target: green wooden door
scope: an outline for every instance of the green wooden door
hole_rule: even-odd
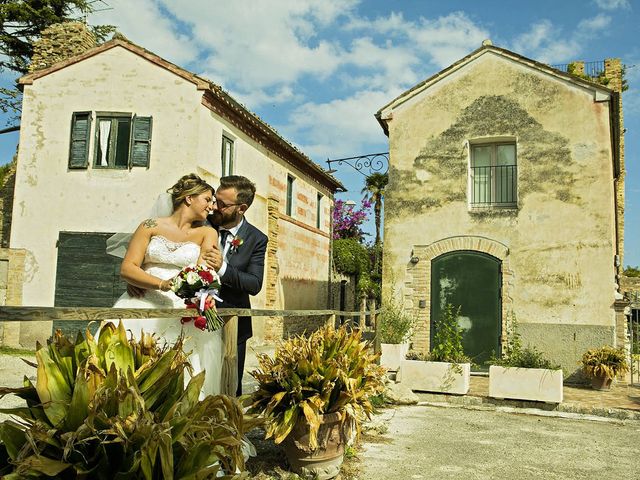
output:
[[[59,232],[55,296],[54,305],[60,307],[112,307],[115,301],[126,289],[126,285],[120,278],[119,274],[121,259],[107,254],[105,250],[106,246],[106,240],[113,234],[107,233]],[[85,321],[53,321],[53,329],[60,328],[65,334],[76,335],[79,329],[84,330],[89,323]],[[95,332],[99,323],[93,322],[91,330]]]
[[[458,251],[442,255],[432,260],[431,277],[431,347],[433,345],[434,321],[439,318],[447,303],[462,307],[458,323],[463,329],[463,345],[465,353],[483,370],[487,369],[484,363],[494,353],[499,356],[500,350],[499,338],[501,334],[501,262],[496,258],[483,253],[470,251]]]

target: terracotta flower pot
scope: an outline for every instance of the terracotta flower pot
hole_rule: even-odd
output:
[[[332,413],[323,415],[318,435],[318,448],[313,451],[309,448],[309,428],[304,418],[298,421],[291,432],[282,443],[289,463],[293,471],[297,473],[304,478],[312,479],[327,480],[335,477],[339,474],[343,459],[346,440],[343,430],[340,413]]]
[[[596,390],[610,390],[612,383],[613,379],[603,375],[602,376],[592,377],[591,380],[592,388]]]

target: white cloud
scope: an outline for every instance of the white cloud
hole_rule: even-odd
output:
[[[562,29],[554,25],[551,21],[544,19],[531,25],[529,31],[523,33],[514,39],[512,49],[515,51],[545,63],[556,64],[575,60],[579,58],[590,41],[607,32],[607,28],[611,22],[611,17],[600,14],[594,17],[581,20],[568,36],[563,33]]]
[[[197,56],[196,46],[189,36],[176,30],[177,26],[175,21],[164,13],[155,0],[137,0],[133,2],[125,0],[109,0],[109,5],[113,9],[93,13],[90,17],[90,23],[95,25],[102,24],[111,24],[116,26],[118,31],[133,42],[181,66],[193,61]]]
[[[391,12],[389,16],[385,17],[378,17],[373,20],[361,17],[352,17],[345,26],[345,30],[352,31],[364,30],[366,32],[376,32],[383,35],[390,34],[396,35],[405,30],[412,23],[405,20],[402,13]]]
[[[612,10],[620,8],[623,9],[630,9],[631,6],[629,0],[594,0],[598,7],[607,10]]]
[[[232,88],[228,91],[232,96],[250,109],[254,109],[258,106],[270,104],[275,105],[286,103],[297,103],[305,99],[301,94],[295,92],[293,88],[285,85],[274,89],[258,89],[250,91],[236,91]]]
[[[381,145],[386,145],[386,137],[374,116],[374,114],[380,107],[399,94],[401,90],[393,91],[379,91],[361,91],[348,98],[334,100],[324,103],[318,103],[308,102],[295,109],[290,118],[290,125],[286,127],[280,127],[281,131],[292,137],[304,138],[301,146],[308,155],[318,158],[352,156],[356,152],[362,152],[366,146],[377,143]]]
[[[554,36],[554,29],[552,23],[548,20],[542,20],[531,25],[530,30],[518,36],[514,42],[513,49],[518,52],[522,52],[526,50],[530,50],[534,51],[541,48],[543,44],[546,44],[550,38]]]
[[[442,67],[460,58],[479,46],[488,34],[460,11],[434,19],[406,20],[400,12],[371,20],[358,16],[355,8],[362,0],[237,0],[231,2],[216,0],[140,0],[132,4],[119,0],[112,0],[112,10],[92,16],[93,23],[114,23],[131,40],[188,69],[209,78],[241,98],[254,108],[264,105],[296,101],[300,97],[294,93],[302,81],[311,78],[321,83],[334,78],[340,80],[341,93],[355,88],[374,89],[406,88],[422,79],[425,66]]]
[[[600,14],[592,18],[585,19],[579,22],[577,29],[580,33],[587,31],[586,34],[588,35],[590,31],[598,31],[608,27],[611,22],[611,17],[601,14]]]
[[[202,70],[210,73],[214,80],[244,91],[267,88],[292,83],[306,75],[324,78],[334,72],[340,64],[341,49],[338,43],[332,40],[319,39],[319,31],[350,11],[358,3],[354,0],[346,2],[335,0],[313,0],[302,2],[295,0],[220,1],[194,0],[187,2],[176,0],[164,0],[164,6],[176,17],[189,25],[194,39],[201,47],[204,60]]]
[[[348,52],[344,54],[342,61],[345,68],[349,66],[354,67],[363,73],[359,75],[352,72],[342,75],[343,85],[347,85],[353,88],[391,88],[402,85],[406,86],[417,82],[418,78],[414,67],[420,64],[419,56],[405,44],[393,44],[390,40],[383,45],[377,45],[371,37],[361,37],[354,40]]]
[[[423,17],[409,33],[409,39],[415,42],[418,49],[429,55],[434,63],[441,67],[445,67],[458,60],[477,48],[481,46],[483,40],[489,38],[489,32],[477,25],[462,12],[455,12],[432,21]]]

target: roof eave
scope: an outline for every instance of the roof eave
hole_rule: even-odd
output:
[[[400,94],[384,106],[375,114],[384,131],[385,127],[380,120],[383,111],[393,109],[450,74],[463,66],[487,51],[492,51],[505,57],[509,57],[514,60],[581,86],[596,91],[604,91],[610,96],[613,90],[599,83],[581,78],[554,68],[550,66],[503,48],[491,45],[483,45],[456,62],[426,79]]]
[[[219,115],[227,119],[251,138],[265,147],[296,168],[308,174],[326,187],[333,193],[346,190],[343,184],[333,176],[324,171],[321,167],[290,143],[283,138],[271,127],[254,114],[246,109],[225,91],[217,86],[206,91],[203,97],[203,105]]]
[[[81,54],[74,56],[43,69],[24,75],[18,79],[19,86],[30,85],[36,80],[45,76],[92,57],[106,51],[119,46],[126,49],[175,74],[194,84],[200,90],[204,90],[210,87],[211,82],[192,73],[127,40],[120,38],[115,38],[96,47],[92,48]]]
[[[376,119],[381,126],[386,136],[389,137],[389,131],[387,121],[382,119],[382,109],[377,112],[374,115]]]

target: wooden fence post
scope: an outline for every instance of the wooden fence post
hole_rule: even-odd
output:
[[[374,335],[374,353],[380,353],[381,349],[380,344],[379,331],[378,333],[379,321],[378,316],[375,312],[375,299],[373,301],[373,307],[371,308],[372,312],[372,324]]]

